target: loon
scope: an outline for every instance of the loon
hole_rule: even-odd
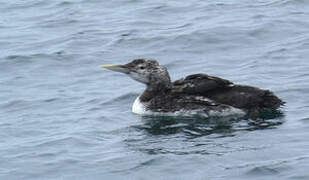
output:
[[[148,59],[136,59],[131,62],[124,65],[103,65],[100,67],[126,74],[135,80],[146,85],[146,89],[144,91],[134,102],[132,109],[134,113],[147,115],[152,114],[157,114],[196,115],[196,114],[208,117],[219,116],[217,117],[235,115],[243,117],[246,116],[256,120],[265,109],[277,110],[284,102],[276,96],[271,91],[249,86],[235,84],[228,80],[205,74],[193,74],[179,80],[172,82],[166,67],[159,64],[156,60]]]

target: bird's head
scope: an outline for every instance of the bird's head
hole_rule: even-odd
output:
[[[131,62],[127,64],[123,65],[102,65],[101,67],[114,71],[125,73],[135,80],[143,83],[147,85],[156,84],[161,84],[163,83],[170,84],[170,78],[167,69],[163,66],[159,65],[159,64],[156,60],[136,59]]]

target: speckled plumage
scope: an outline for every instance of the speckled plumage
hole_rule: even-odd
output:
[[[162,113],[185,112],[205,113],[208,117],[211,114],[218,114],[229,111],[236,110],[242,110],[247,113],[250,118],[257,118],[263,109],[277,109],[285,103],[271,92],[271,91],[249,86],[236,85],[227,80],[205,74],[196,74],[190,75],[185,78],[172,82],[171,82],[169,74],[166,68],[162,66],[160,66],[158,62],[154,60],[137,59],[125,65],[116,66],[123,68],[122,72],[127,74],[134,79],[145,84],[147,86],[145,91],[139,97],[138,102],[142,104],[144,110],[148,112]]]
[[[232,106],[236,108],[242,109],[246,111],[250,117],[254,118],[258,117],[261,112],[266,109],[277,109],[285,103],[271,92],[271,91],[249,86],[240,85],[236,85],[231,82],[227,80],[216,77],[205,75],[207,74],[195,74],[186,77],[185,79],[178,80],[173,83],[173,91],[176,91],[177,93],[198,95],[206,97],[220,103]]]

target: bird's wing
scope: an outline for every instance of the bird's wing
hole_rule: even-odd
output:
[[[220,90],[232,87],[233,83],[227,80],[218,77],[210,76],[206,74],[194,74],[188,76],[183,79],[177,80],[173,83],[173,92],[177,93],[194,94],[204,94],[210,91],[216,90]]]

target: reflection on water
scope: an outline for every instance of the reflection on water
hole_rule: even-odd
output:
[[[215,118],[211,118],[189,117],[176,117],[166,116],[168,117],[160,116],[143,116],[142,119],[143,125],[136,127],[136,128],[144,130],[148,133],[152,135],[167,135],[172,134],[183,133],[188,136],[195,137],[212,134],[214,133],[229,134],[233,131],[232,128],[232,123],[236,120],[232,120],[221,118],[222,119]]]
[[[238,151],[254,150],[265,147],[244,146],[240,149],[237,147],[231,147],[229,143],[231,141],[238,141],[238,132],[245,131],[261,130],[262,129],[275,128],[284,122],[283,118],[279,117],[274,119],[262,120],[254,120],[223,118],[208,118],[186,117],[156,116],[142,116],[140,125],[131,126],[130,136],[125,139],[125,143],[128,147],[130,149],[148,154],[167,154],[182,155],[205,154],[222,155],[226,153]]]
[[[143,124],[139,126],[135,126],[135,128],[146,131],[148,134],[155,135],[169,135],[173,134],[182,133],[191,138],[208,135],[215,134],[219,134],[220,137],[229,136],[233,135],[233,132],[241,130],[253,130],[269,128],[273,128],[283,123],[283,114],[279,112],[275,112],[278,114],[264,114],[264,117],[277,117],[272,119],[267,118],[258,120],[233,118],[229,117],[221,118],[216,117],[212,118],[194,117],[183,117],[161,116],[143,116],[142,119]],[[270,113],[269,111],[265,113]]]

